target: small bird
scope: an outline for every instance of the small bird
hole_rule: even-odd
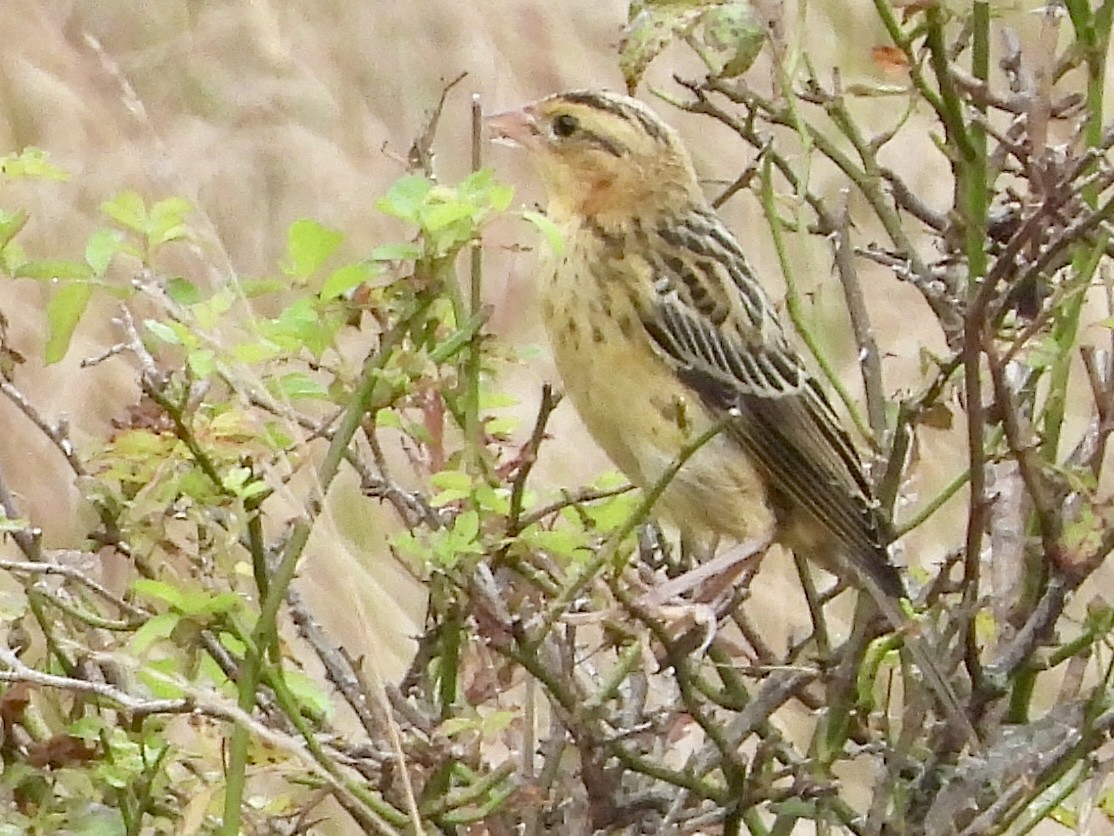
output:
[[[739,243],[703,194],[691,159],[678,134],[639,100],[610,92],[583,90],[554,95],[486,120],[493,136],[525,148],[548,190],[548,217],[560,229],[565,247],[543,272],[540,293],[543,318],[564,388],[595,440],[633,484],[653,489],[697,440],[715,433],[687,459],[662,491],[655,509],[688,534],[777,541],[869,594],[860,601],[833,697],[845,700],[874,629],[871,625],[872,603],[898,631],[911,626],[900,602],[907,592],[889,556],[890,529],[881,516],[856,451],[824,392],[792,346],[769,297],[750,268]],[[944,708],[950,724],[977,747],[979,739],[934,651],[914,635],[904,642]]]
[[[487,119],[493,135],[527,149],[548,191],[548,216],[562,232],[565,248],[542,276],[540,297],[544,321],[565,389],[593,437],[623,473],[641,488],[653,487],[689,444],[719,425],[722,429],[687,460],[661,494],[655,510],[688,533],[722,535],[739,542],[754,538],[776,540],[879,599],[892,621],[906,590],[887,552],[889,536],[854,447],[824,393],[789,340],[772,303],[749,266],[740,245],[702,193],[690,156],[677,133],[639,100],[608,92],[584,90],[559,94]]]

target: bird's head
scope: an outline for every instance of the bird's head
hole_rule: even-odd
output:
[[[550,214],[557,220],[579,217],[605,222],[610,218],[676,208],[679,204],[703,201],[691,160],[678,135],[644,104],[630,97],[602,91],[577,91],[553,95],[519,109],[492,116],[486,122],[495,139],[507,140],[527,150],[545,182],[550,202]]]

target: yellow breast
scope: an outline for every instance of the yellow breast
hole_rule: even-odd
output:
[[[587,231],[573,228],[566,236],[566,251],[546,273],[540,291],[543,317],[564,389],[593,437],[620,470],[639,487],[653,487],[690,441],[711,427],[715,421],[694,393],[686,387],[655,348],[642,323],[635,300],[652,291],[648,267],[634,256],[602,259],[598,238]],[[659,501],[659,512],[684,529],[722,534],[737,539],[768,535],[774,522],[761,479],[739,447],[725,436],[718,436],[695,453],[669,485]]]

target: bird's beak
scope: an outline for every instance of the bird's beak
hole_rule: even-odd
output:
[[[490,139],[494,142],[530,148],[539,145],[541,134],[537,116],[532,106],[488,116],[484,121]]]

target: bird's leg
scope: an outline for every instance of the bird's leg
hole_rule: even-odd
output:
[[[693,536],[689,531],[682,531],[680,538],[680,548],[679,567],[687,571],[709,560],[714,555],[718,540],[714,534],[710,540],[702,540]]]
[[[659,525],[656,521],[651,519],[640,526],[638,530],[638,560],[640,565],[647,567],[655,572],[664,569],[668,572],[675,562],[675,551]]]
[[[735,545],[720,555],[701,563],[697,567],[650,590],[639,599],[640,603],[650,606],[663,604],[699,587],[693,598],[693,603],[706,603],[714,601],[723,593],[731,590],[734,583],[741,573],[764,556],[772,542],[771,537],[751,539]]]
[[[669,626],[672,633],[678,640],[691,641],[684,652],[700,657],[716,638],[721,612],[721,602],[734,596],[736,583],[741,573],[750,568],[756,570],[757,564],[772,542],[770,538],[748,540],[734,546],[723,554],[701,563],[684,574],[652,587],[633,603],[640,610],[652,611]],[[691,635],[698,629],[701,635]]]

